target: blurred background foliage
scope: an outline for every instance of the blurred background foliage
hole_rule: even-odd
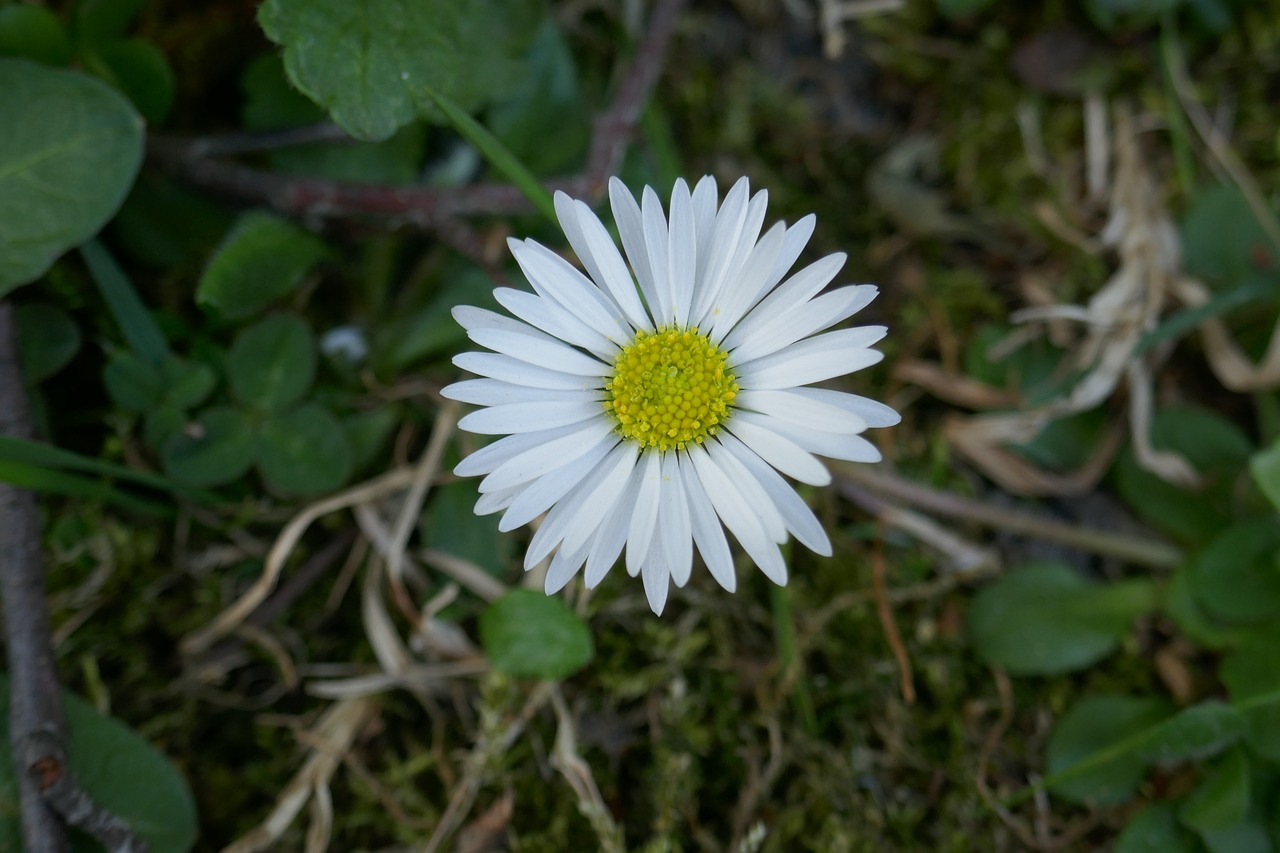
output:
[[[71,717],[79,775],[160,850],[290,849],[381,850],[1143,850],[1248,853],[1280,849],[1280,524],[1280,282],[1276,192],[1279,165],[1280,5],[1272,0],[908,0],[896,2],[722,0],[683,8],[666,52],[639,48],[667,2],[73,0],[0,3],[0,293],[13,303],[39,444],[0,438],[0,478],[39,492],[60,677],[86,700]],[[541,179],[588,174],[602,116],[640,64],[661,69],[619,167],[632,189],[708,174],[769,189],[771,217],[819,216],[808,258],[845,250],[848,277],[882,286],[866,322],[888,322],[885,364],[848,385],[904,412],[903,424],[882,437],[884,476],[839,468],[837,489],[804,492],[833,533],[834,559],[792,552],[792,586],[782,595],[751,570],[734,597],[698,577],[657,620],[625,577],[560,601],[517,588],[523,538],[471,513],[475,486],[442,477],[468,445],[438,395],[466,338],[448,313],[458,302],[492,306],[492,287],[522,282],[503,245],[510,234],[564,244],[533,208],[466,193],[516,163]],[[275,562],[285,579],[247,622],[209,634],[209,625]],[[332,494],[372,481],[370,493],[318,511],[280,556],[276,537]],[[273,807],[311,789],[312,812],[262,831]],[[13,778],[0,779],[0,832],[15,839]],[[475,118],[505,153],[478,144],[442,104]],[[150,768],[120,791],[122,761]]]

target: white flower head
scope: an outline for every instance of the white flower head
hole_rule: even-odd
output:
[[[504,512],[499,527],[506,532],[546,514],[524,557],[526,571],[554,553],[546,575],[546,593],[558,592],[585,565],[586,587],[596,587],[624,551],[628,573],[641,575],[650,606],[661,614],[672,582],[681,587],[691,578],[694,545],[715,579],[731,593],[737,585],[725,527],[771,581],[784,585],[788,571],[779,547],[790,535],[820,555],[831,556],[831,543],[817,519],[782,475],[821,487],[832,478],[817,456],[875,463],[881,454],[859,433],[899,422],[897,413],[877,401],[811,385],[875,364],[883,355],[870,347],[885,335],[885,326],[829,330],[872,301],[878,290],[872,285],[844,286],[822,292],[846,260],[843,254],[830,255],[785,278],[815,228],[813,215],[761,232],[767,200],[764,190],[751,197],[747,179],[738,180],[720,205],[715,180],[705,176],[691,192],[682,179],[673,190],[668,214],[648,186],[639,205],[617,178],[610,181],[610,199],[627,261],[590,207],[559,192],[554,200],[559,220],[587,275],[533,239],[508,242],[534,293],[499,287],[494,296],[518,320],[468,305],[453,312],[473,342],[494,351],[459,354],[453,364],[482,377],[449,385],[445,397],[485,407],[462,418],[458,425],[469,432],[507,436],[469,455],[455,470],[459,476],[483,475],[476,513]]]

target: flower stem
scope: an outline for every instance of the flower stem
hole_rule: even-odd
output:
[[[788,587],[771,585],[770,590],[771,607],[774,619],[774,629],[777,652],[784,693],[790,692],[807,731],[816,736],[818,728],[814,708],[803,673],[802,661],[798,654],[790,591]]]

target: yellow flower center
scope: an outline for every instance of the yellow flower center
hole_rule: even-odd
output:
[[[632,342],[621,350],[614,363],[614,374],[604,386],[609,395],[603,406],[617,421],[621,434],[640,443],[642,447],[661,450],[682,449],[690,442],[701,443],[725,420],[739,387],[727,365],[728,354],[696,329],[661,327],[651,333],[639,331]]]

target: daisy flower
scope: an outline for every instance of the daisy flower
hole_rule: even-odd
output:
[[[845,254],[832,254],[786,277],[814,230],[815,217],[775,225],[761,236],[768,193],[750,194],[747,178],[737,181],[720,205],[715,180],[704,176],[692,191],[682,179],[675,184],[667,213],[653,189],[646,187],[640,205],[616,177],[610,181],[610,201],[627,260],[590,207],[559,192],[554,201],[560,224],[587,274],[532,239],[508,242],[534,293],[499,287],[494,296],[515,318],[467,305],[452,312],[474,342],[493,351],[459,354],[453,364],[480,377],[448,385],[443,396],[484,407],[460,419],[459,427],[472,433],[506,436],[469,455],[454,470],[460,476],[481,476],[477,514],[503,513],[499,529],[510,531],[546,513],[524,556],[526,571],[553,554],[544,583],[548,595],[560,590],[584,565],[587,588],[596,587],[623,553],[630,576],[640,575],[653,612],[662,613],[671,581],[681,587],[690,579],[695,546],[713,577],[731,593],[737,583],[725,527],[770,580],[785,586],[788,570],[779,547],[791,535],[816,553],[831,556],[831,542],[810,509],[782,475],[820,487],[832,478],[818,457],[877,462],[881,454],[859,433],[899,422],[893,409],[867,398],[811,385],[878,363],[883,354],[870,348],[887,333],[882,325],[827,331],[871,302],[878,290],[872,285],[850,285],[822,292],[844,263]]]

